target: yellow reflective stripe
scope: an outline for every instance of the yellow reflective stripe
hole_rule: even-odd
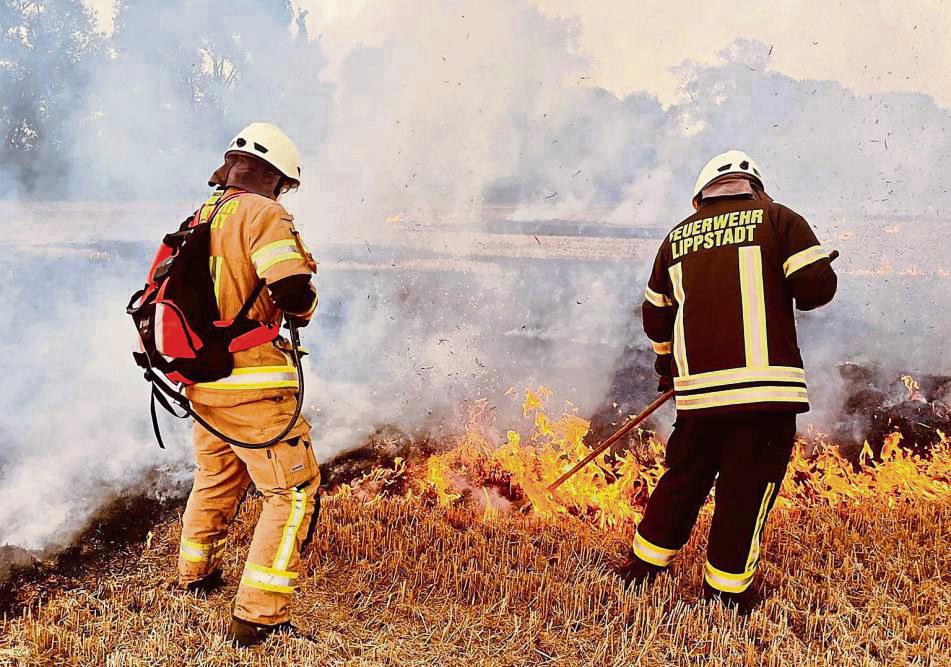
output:
[[[739,264],[740,286],[743,316],[746,363],[748,367],[763,367],[768,365],[768,354],[766,324],[766,313],[762,266],[762,255],[760,246],[739,247]]]
[[[645,300],[657,307],[667,307],[672,305],[672,302],[670,298],[653,290],[648,286],[645,291]]]
[[[273,389],[296,389],[298,385],[297,381],[285,380],[287,381],[269,381],[240,383],[228,383],[224,384],[214,383],[202,383],[195,386],[197,387],[207,389],[231,391],[248,390]]]
[[[271,592],[290,594],[294,593],[295,589],[293,586],[289,586],[277,585],[258,581],[246,575],[241,578],[241,585]]]
[[[224,390],[234,390],[280,388],[294,388],[298,387],[297,372],[293,365],[281,366],[245,367],[234,369],[231,375],[216,381],[196,384],[197,388]]]
[[[296,587],[295,580],[299,577],[297,573],[265,567],[250,562],[246,562],[241,584],[273,592],[292,593]]]
[[[253,262],[257,263],[258,260],[267,256],[275,254],[275,250],[282,250],[286,248],[297,249],[297,242],[293,239],[281,239],[267,244],[255,251],[251,256]]]
[[[210,268],[213,285],[214,294],[216,302],[219,300],[221,272],[223,261],[222,257],[211,256],[209,259]]]
[[[749,554],[744,568],[748,571],[754,570],[758,562],[761,550],[761,538],[766,519],[768,512],[768,508],[774,491],[776,487],[776,483],[768,483],[761,504],[754,527]]]
[[[632,547],[634,552],[637,557],[651,564],[662,567],[666,567],[680,550],[667,549],[653,544],[641,536],[639,532],[636,532]]]
[[[684,318],[685,302],[686,297],[683,285],[683,275],[682,262],[669,267],[669,274],[672,282],[674,297],[679,305],[675,319],[673,349],[679,377],[689,375],[685,342]]]
[[[714,588],[725,592],[734,593],[740,593],[746,590],[752,582],[755,570],[745,572],[741,574],[734,574],[725,572],[714,567],[707,561],[705,568],[705,578],[708,584]]]
[[[184,538],[180,539],[181,544],[200,551],[209,551],[218,549],[226,543],[226,538],[220,540],[212,543],[203,544]]]
[[[663,343],[658,343],[652,340],[650,341],[651,345],[654,352],[659,355],[668,354],[672,353],[672,342],[668,341]]]
[[[198,388],[230,391],[247,390],[270,389],[282,389],[280,388],[294,389],[298,387],[296,376],[294,380],[271,380],[256,382],[237,383],[233,382],[225,383],[215,383],[217,382],[195,384]]]
[[[805,373],[803,369],[795,367],[772,366],[757,368],[738,368],[702,373],[675,378],[675,388],[680,391],[721,386],[746,382],[770,381],[785,382],[805,382]]]
[[[197,563],[204,562],[215,556],[222,550],[226,540],[223,539],[213,543],[203,544],[181,537],[180,544],[180,556],[186,560]]]
[[[291,505],[288,518],[283,530],[281,539],[272,566],[275,570],[286,570],[292,556],[297,548],[297,536],[306,512],[307,496],[305,490],[293,489],[291,493]]]
[[[209,554],[203,552],[199,553],[196,553],[190,550],[190,548],[181,545],[179,554],[181,558],[187,561],[195,563],[203,563],[209,560]]]
[[[789,387],[763,386],[729,390],[714,391],[698,395],[676,396],[676,405],[679,410],[699,409],[729,405],[745,404],[761,402],[795,402],[808,403],[807,389],[803,387]]]
[[[272,365],[270,366],[238,367],[232,370],[232,375],[247,375],[259,373],[296,373],[296,368],[292,365]]]
[[[292,260],[298,259],[302,260],[304,258],[296,251],[278,255],[257,266],[256,269],[259,276],[263,276],[270,268],[279,263]]]
[[[267,567],[250,562],[245,562],[245,568],[250,569],[256,572],[287,578],[292,580],[298,578],[298,573],[284,570],[278,570],[273,568]]]
[[[251,258],[257,273],[260,277],[270,268],[276,264],[285,261],[296,259],[303,259],[298,250],[297,242],[293,239],[286,239],[269,243],[251,254]]]
[[[828,258],[828,253],[822,249],[821,245],[815,245],[794,254],[787,259],[783,265],[784,275],[788,277],[800,269],[821,259]]]

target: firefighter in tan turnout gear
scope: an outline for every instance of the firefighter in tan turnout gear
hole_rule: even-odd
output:
[[[256,644],[275,631],[290,632],[289,603],[300,574],[300,551],[312,535],[317,516],[319,472],[311,444],[309,423],[301,416],[284,441],[268,448],[252,449],[233,447],[195,423],[194,448],[197,465],[194,483],[182,520],[179,566],[180,583],[191,590],[210,590],[222,584],[220,564],[228,528],[251,481],[263,497],[263,508],[256,526],[234,604],[229,638],[240,645]],[[306,325],[317,308],[317,293],[310,280],[317,265],[293,225],[293,218],[278,201],[280,195],[300,184],[299,152],[293,143],[277,126],[257,122],[244,129],[230,144],[222,165],[211,177],[210,184],[219,188],[199,212],[204,221],[220,198],[239,193],[219,208],[211,222],[210,261],[215,294],[223,320],[234,317],[261,278],[267,284],[248,315],[259,322],[279,323],[283,313],[293,317],[298,326]],[[266,442],[286,428],[296,409],[297,371],[282,338],[234,354],[234,371],[228,378],[187,388],[194,411],[227,437],[246,442]]]
[[[675,388],[677,420],[666,451],[667,469],[651,496],[633,543],[632,553],[621,573],[628,584],[648,579],[667,568],[688,539],[703,504],[715,482],[715,510],[711,522],[704,575],[704,594],[748,610],[753,599],[748,591],[760,560],[765,523],[777,496],[794,444],[797,414],[809,410],[803,363],[797,343],[793,306],[808,311],[830,302],[838,284],[830,259],[804,218],[766,195],[763,175],[750,157],[735,149],[714,158],[702,169],[693,194],[695,213],[673,228],[662,243],[653,266],[642,308],[644,328],[653,346],[662,389]]]

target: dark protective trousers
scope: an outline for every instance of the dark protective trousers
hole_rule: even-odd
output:
[[[632,550],[638,558],[657,566],[666,567],[687,542],[700,510],[716,481],[715,507],[709,534],[705,580],[709,586],[724,593],[739,594],[750,586],[758,564],[764,527],[781,485],[795,440],[796,418],[794,413],[772,412],[754,412],[743,414],[678,418],[667,445],[666,462],[668,468],[650,497],[643,519],[637,529]]]

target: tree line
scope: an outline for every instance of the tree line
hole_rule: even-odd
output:
[[[330,94],[319,77],[324,61],[319,42],[307,33],[304,11],[295,11],[288,0],[229,0],[228,6],[188,0],[118,0],[110,34],[98,31],[94,15],[81,0],[0,0],[0,198],[57,199],[67,197],[106,199],[170,193],[205,171],[208,165],[189,156],[213,156],[241,124],[260,117],[284,124],[290,132],[320,138]]]

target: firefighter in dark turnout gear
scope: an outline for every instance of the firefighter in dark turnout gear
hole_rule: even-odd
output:
[[[667,567],[688,539],[702,505],[716,481],[715,508],[710,529],[705,572],[705,595],[742,605],[758,565],[765,523],[779,491],[794,444],[797,414],[809,410],[803,363],[797,343],[793,306],[808,311],[831,301],[838,283],[828,255],[803,217],[765,195],[762,173],[748,155],[734,150],[715,157],[702,171],[694,192],[695,213],[673,228],[660,247],[649,280],[642,309],[644,329],[657,356],[656,364],[662,387],[674,385],[677,419],[666,449],[667,470],[651,496],[633,543],[632,554],[621,572],[627,583],[649,578]]]

